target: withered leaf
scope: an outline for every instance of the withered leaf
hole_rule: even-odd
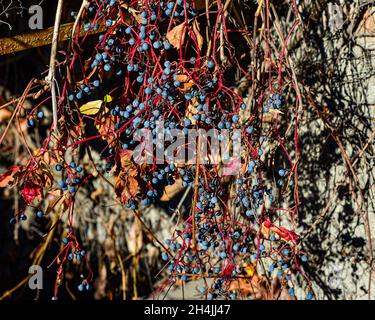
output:
[[[258,300],[295,300],[295,298],[291,297],[287,289],[281,285],[279,277],[274,278],[271,283],[263,276],[254,275],[251,279],[247,279],[243,278],[236,280],[232,281],[229,287],[229,290],[234,290],[238,292],[241,296],[247,297],[251,297]]]
[[[198,112],[196,108],[198,105],[199,104],[196,98],[193,98],[190,102],[186,110],[186,117],[190,119],[193,125],[196,124],[196,120],[194,119],[194,115]]]
[[[3,188],[8,186],[14,181],[14,177],[10,175],[0,175],[0,187]]]
[[[16,179],[15,177],[22,171],[22,168],[19,166],[13,166],[9,168],[8,169],[4,174],[0,174],[0,187],[6,187]]]
[[[180,82],[179,90],[182,92],[186,92],[190,90],[194,84],[194,83],[187,75],[183,74],[180,74],[176,76],[176,80]]]
[[[116,120],[115,116],[106,114],[100,117],[99,121],[94,125],[102,136],[102,139],[106,141],[109,145],[110,144],[114,141],[116,137],[115,132],[115,126]]]
[[[115,178],[115,191],[117,196],[122,203],[126,203],[133,197],[137,195],[138,189],[138,182],[136,178],[138,174],[137,168],[131,159],[132,155],[131,151],[126,150],[122,153],[121,158],[121,167],[119,175]]]
[[[126,174],[128,173],[121,172],[117,177],[115,181],[115,191],[117,195],[117,196],[121,201],[122,203],[126,203],[133,197],[137,194],[138,188],[138,182],[133,176]]]
[[[198,24],[197,20],[194,20],[193,26],[193,30],[199,49],[200,50],[201,50],[203,45],[203,38],[200,32],[199,24]]]
[[[184,22],[179,25],[176,26],[167,33],[166,37],[170,44],[177,49],[181,49],[180,48],[184,41],[185,37],[186,28],[185,27],[185,22]]]
[[[169,201],[178,193],[183,189],[182,183],[182,179],[177,179],[173,185],[169,185],[165,186],[163,194],[161,198],[159,199],[162,201]]]

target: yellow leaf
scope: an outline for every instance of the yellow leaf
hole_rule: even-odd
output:
[[[113,101],[113,99],[111,95],[107,94],[106,96],[105,94],[104,101],[104,102],[109,103]]]
[[[245,264],[244,269],[245,272],[247,276],[252,277],[253,277],[255,273],[255,269],[253,265],[249,264]]]
[[[91,101],[85,104],[80,107],[80,112],[85,115],[94,115],[98,113],[102,105],[103,101],[101,100],[93,100],[95,101]]]

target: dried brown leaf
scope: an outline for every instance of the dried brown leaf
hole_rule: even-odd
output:
[[[119,174],[115,180],[115,191],[117,196],[123,203],[127,203],[129,199],[137,195],[138,189],[138,181],[136,178],[138,174],[137,168],[131,159],[132,157],[132,152],[127,150],[122,153],[121,158],[121,169]]]
[[[182,92],[186,92],[190,90],[194,84],[194,83],[187,75],[183,74],[180,74],[176,76],[176,80],[180,82],[179,90]]]
[[[8,168],[6,172],[4,174],[0,174],[0,187],[5,187],[9,186],[10,183],[16,180],[17,175],[23,171],[23,168],[19,166],[13,166],[9,168]]]
[[[110,144],[116,139],[115,130],[115,125],[116,121],[115,116],[106,114],[108,115],[102,115],[99,120],[99,122],[95,125],[97,129],[102,136],[102,139],[106,141],[109,145]]]
[[[167,201],[169,201],[177,194],[183,189],[182,183],[182,179],[177,179],[173,185],[169,185],[165,186],[163,194],[160,200],[164,202]]]
[[[197,20],[194,20],[193,26],[193,30],[199,49],[200,50],[201,50],[203,45],[203,41],[204,41],[202,36],[200,32],[200,28],[198,23]]]
[[[176,26],[167,33],[166,37],[167,39],[170,43],[173,46],[177,49],[181,49],[180,48],[184,41],[185,37],[186,30],[185,26],[185,22],[181,23],[181,24]]]

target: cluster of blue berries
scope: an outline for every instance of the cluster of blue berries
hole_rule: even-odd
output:
[[[72,194],[73,194],[77,191],[77,187],[80,183],[82,178],[83,172],[83,167],[79,165],[75,164],[77,163],[73,161],[66,168],[66,178],[58,183],[59,188],[63,191],[68,191]],[[58,164],[54,167],[57,172],[61,172],[64,168],[62,164]]]
[[[28,127],[32,128],[33,127],[34,127],[36,123],[44,118],[44,112],[42,111],[36,111],[38,112],[29,113],[27,112],[26,114],[27,118],[26,122]]]
[[[149,1],[147,5],[137,4],[131,10],[114,0],[90,1],[88,12],[83,18],[86,32],[97,29],[99,22],[106,24],[106,32],[99,35],[97,44],[87,57],[87,70],[82,70],[82,74],[91,74],[66,92],[69,105],[80,105],[99,96],[110,95],[111,99],[106,102],[95,126],[111,126],[111,139],[108,145],[107,170],[114,168],[115,173],[122,172],[121,155],[125,151],[132,152],[145,135],[152,143],[153,156],[160,149],[165,149],[178,139],[172,134],[176,128],[183,133],[185,151],[197,156],[194,146],[188,144],[189,129],[219,129],[218,141],[225,141],[224,129],[233,131],[232,138],[240,141],[247,154],[241,154],[241,161],[245,161],[245,166],[239,163],[240,168],[234,179],[224,175],[222,165],[208,163],[203,165],[185,163],[177,165],[167,154],[164,164],[157,163],[140,166],[132,164],[139,191],[124,202],[125,207],[134,210],[158,202],[164,187],[181,181],[183,187],[195,189],[189,216],[166,242],[167,250],[161,253],[161,260],[165,262],[172,281],[190,281],[195,276],[212,277],[216,279],[210,287],[199,290],[210,299],[219,298],[236,299],[239,293],[229,289],[231,281],[247,273],[241,265],[245,261],[252,264],[256,270],[261,261],[269,266],[268,275],[282,278],[289,283],[289,292],[292,298],[295,294],[292,285],[293,262],[300,254],[288,239],[284,229],[278,233],[277,227],[265,227],[264,222],[268,217],[273,221],[282,221],[282,211],[277,206],[278,187],[284,186],[285,182],[293,183],[293,175],[288,164],[271,169],[270,158],[278,144],[274,127],[261,124],[258,107],[250,105],[227,84],[224,75],[225,66],[216,53],[204,56],[205,47],[195,47],[199,27],[197,10],[187,1]],[[74,194],[81,180],[79,166],[71,162],[64,180],[60,182],[59,187]],[[260,113],[283,109],[284,101],[280,93],[270,93],[261,104]],[[183,24],[184,28],[171,36],[172,31]],[[303,254],[298,260],[305,264],[307,258]],[[143,137],[135,136],[138,130],[145,132]],[[249,110],[254,113],[250,117],[245,115]],[[225,153],[224,160],[229,160],[229,156]],[[64,167],[60,165],[56,170],[61,171]]]

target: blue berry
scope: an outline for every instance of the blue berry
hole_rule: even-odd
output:
[[[28,119],[27,122],[27,126],[29,127],[33,127],[34,125],[34,120],[32,119]]]
[[[208,68],[211,69],[215,67],[215,64],[213,60],[209,60],[207,63]]]
[[[185,93],[184,97],[185,97],[186,100],[191,100],[192,98],[192,97],[191,93]]]
[[[97,53],[95,57],[95,58],[97,61],[101,61],[103,57],[102,56],[100,53]]]
[[[69,192],[71,193],[75,193],[76,192],[76,188],[74,186],[70,186],[72,187],[69,187]]]
[[[153,44],[153,46],[155,49],[159,49],[162,45],[160,41],[155,41]]]
[[[252,134],[254,131],[254,127],[253,126],[249,126],[247,129],[247,133],[250,134]]]
[[[36,214],[38,218],[42,218],[44,215],[43,211],[39,210],[38,210]]]
[[[169,259],[168,255],[164,252],[163,251],[161,258],[162,256],[162,260],[164,261],[168,261]]]

